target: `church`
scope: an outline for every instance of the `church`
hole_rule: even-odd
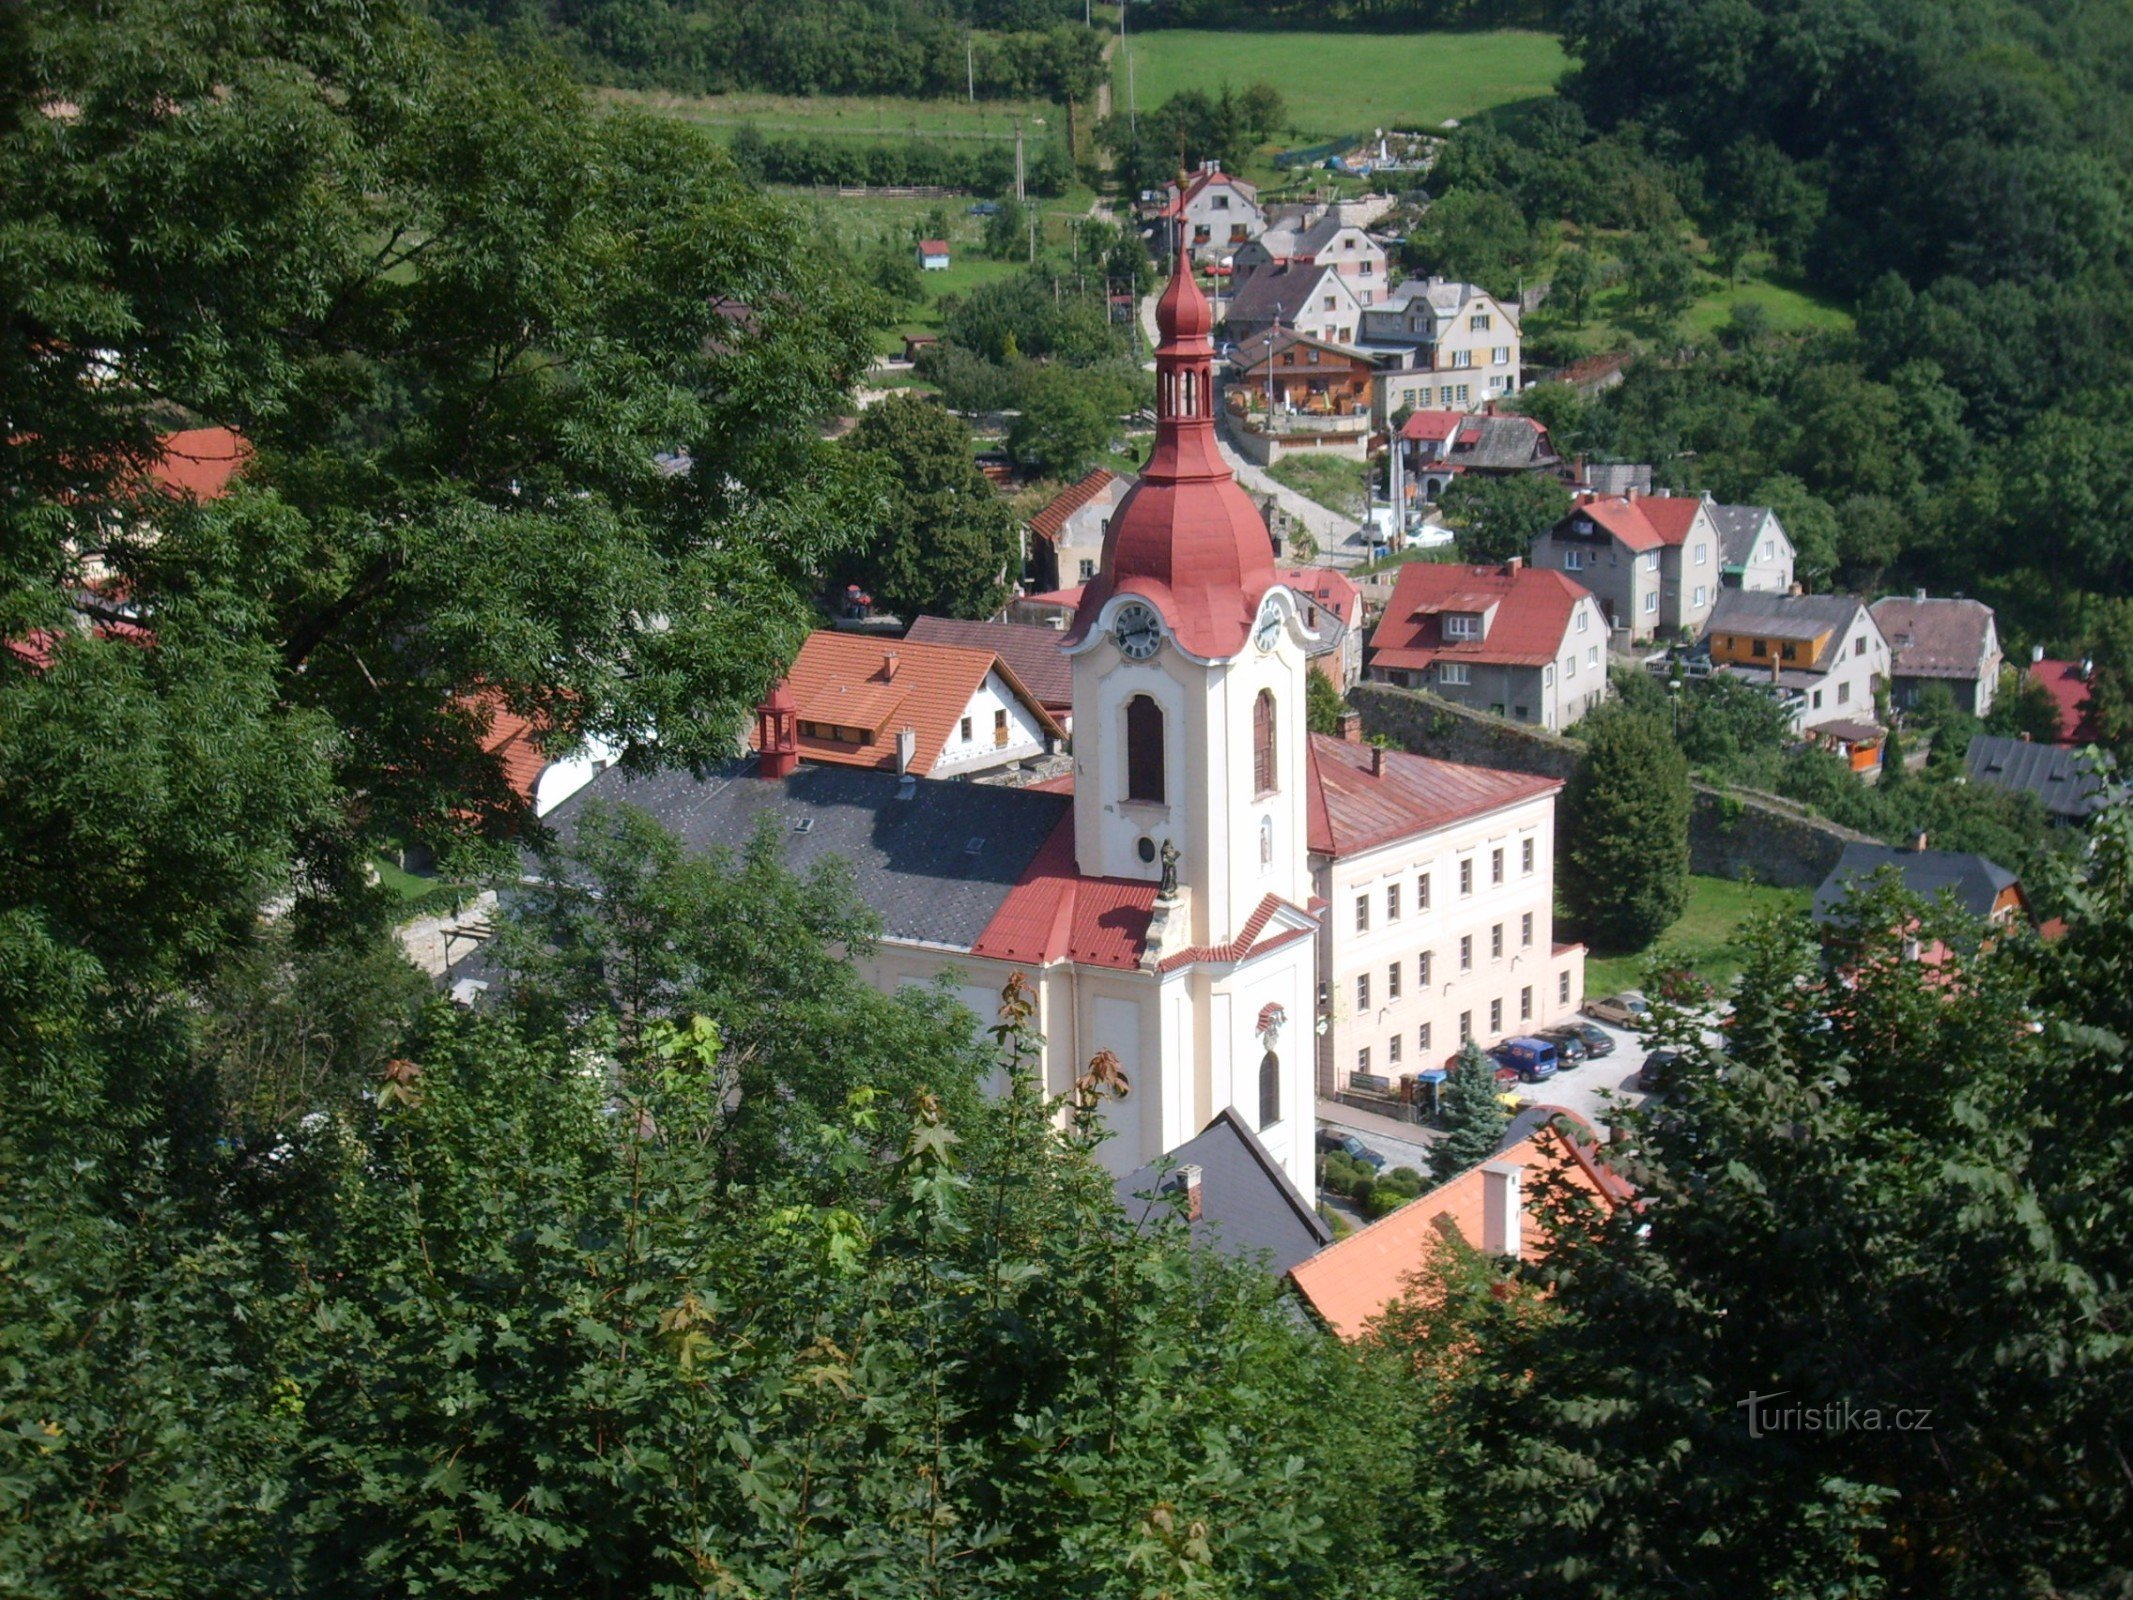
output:
[[[593,800],[638,805],[696,849],[740,845],[772,813],[800,870],[829,854],[844,858],[885,932],[863,967],[881,988],[947,981],[986,1025],[1010,976],[1022,973],[1033,994],[1049,1093],[1063,1095],[1101,1052],[1116,1060],[1121,1090],[1106,1101],[1108,1162],[1123,1174],[1186,1144],[1222,1114],[1243,1122],[1302,1194],[1315,1195],[1315,1100],[1361,1074],[1436,1069],[1493,1002],[1496,1035],[1513,1030],[1510,996],[1568,1011],[1582,994],[1582,949],[1552,943],[1552,781],[1463,767],[1307,735],[1305,709],[1310,607],[1278,578],[1268,528],[1216,448],[1210,306],[1187,271],[1160,296],[1156,441],[1144,472],[1110,520],[1101,561],[1059,646],[1072,663],[1072,770],[1051,782],[1020,790],[802,760],[794,696],[783,686],[759,709],[751,754],[709,774],[605,772],[546,819],[561,831]]]

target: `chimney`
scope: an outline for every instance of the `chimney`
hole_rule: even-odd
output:
[[[888,651],[884,653],[881,675],[884,682],[893,682],[899,669],[900,661],[898,654],[893,651]]]
[[[1505,1162],[1490,1162],[1480,1169],[1483,1188],[1482,1248],[1486,1253],[1516,1258],[1521,1255],[1521,1167]]]
[[[1804,594],[1804,587],[1796,581],[1788,586],[1787,592],[1789,596],[1798,597]]]
[[[1515,556],[1506,560],[1503,567],[1503,572],[1507,575],[1513,575],[1520,571],[1523,565],[1523,558]]]
[[[1179,1166],[1165,1181],[1164,1193],[1181,1193],[1184,1197],[1184,1215],[1187,1222],[1197,1222],[1203,1218],[1203,1170],[1199,1165],[1187,1163]]]
[[[896,770],[898,774],[909,774],[915,759],[916,741],[914,728],[907,725],[898,730],[896,738]]]
[[[1354,743],[1362,742],[1360,713],[1351,709],[1342,711],[1337,725],[1339,738],[1345,742]]]
[[[1383,777],[1385,764],[1385,747],[1374,743],[1371,747],[1370,772],[1373,777]]]
[[[1926,589],[1922,588],[1918,588],[1913,591],[1913,602],[1922,603],[1928,599],[1928,593]]]
[[[2033,665],[2041,663],[2045,658],[2045,648],[2040,644],[2032,647],[2031,661]]]
[[[1781,683],[1781,659],[1779,655],[1773,654],[1770,665],[1771,681],[1774,685]]]
[[[1913,836],[1909,849],[1914,853],[1925,853],[1928,847],[1929,836],[1926,830],[1919,830]]]

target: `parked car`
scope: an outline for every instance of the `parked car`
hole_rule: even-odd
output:
[[[1592,1053],[1583,1035],[1576,1027],[1562,1026],[1542,1030],[1535,1036],[1555,1046],[1558,1054],[1560,1071],[1582,1064]]]
[[[1521,1081],[1529,1083],[1544,1081],[1554,1075],[1558,1068],[1559,1055],[1551,1042],[1534,1036],[1522,1036],[1503,1041],[1489,1052],[1494,1059],[1515,1071]]]
[[[1644,995],[1638,990],[1625,990],[1618,994],[1598,999],[1588,999],[1583,1008],[1586,1015],[1599,1021],[1626,1028],[1635,1028],[1645,1021],[1649,1013],[1649,1006]]]
[[[1355,1135],[1340,1129],[1322,1126],[1317,1130],[1317,1148],[1323,1152],[1340,1152],[1377,1170],[1383,1170],[1387,1160],[1382,1154],[1367,1146]]]
[[[1564,1031],[1575,1033],[1583,1041],[1589,1059],[1598,1059],[1614,1054],[1616,1043],[1614,1036],[1592,1022],[1574,1019],[1564,1025]]]
[[[1679,1064],[1684,1058],[1684,1053],[1678,1049],[1662,1048],[1647,1054],[1640,1068],[1636,1081],[1637,1088],[1645,1093],[1661,1092],[1669,1086]]]

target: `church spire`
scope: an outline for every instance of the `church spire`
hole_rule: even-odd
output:
[[[1197,285],[1188,256],[1180,252],[1174,274],[1157,303],[1156,314],[1160,341],[1157,351],[1157,430],[1155,446],[1143,477],[1154,482],[1225,479],[1231,476],[1217,449],[1214,432],[1212,313],[1207,299]]]

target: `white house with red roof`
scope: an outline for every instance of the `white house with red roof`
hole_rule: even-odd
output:
[[[1431,407],[1411,413],[1396,434],[1392,446],[1401,452],[1402,479],[1420,499],[1434,502],[1457,477],[1470,472],[1496,477],[1538,473],[1562,476],[1564,468],[1545,427],[1533,418],[1490,410],[1472,412]]]
[[[1158,303],[1157,438],[1143,475],[1113,511],[1098,565],[1055,644],[1070,669],[1074,765],[1065,777],[1020,789],[816,760],[804,724],[832,720],[820,684],[786,684],[759,711],[753,754],[711,774],[606,772],[548,819],[566,837],[583,805],[628,800],[657,816],[692,849],[734,848],[766,824],[778,830],[796,869],[839,859],[884,930],[861,967],[884,990],[943,980],[988,1025],[1010,979],[1027,984],[1050,1094],[1096,1081],[1114,1138],[1103,1156],[1121,1176],[1186,1145],[1223,1117],[1241,1128],[1302,1194],[1315,1194],[1314,1135],[1322,1030],[1355,1041],[1322,974],[1351,969],[1352,912],[1327,922],[1324,889],[1376,880],[1380,864],[1459,875],[1461,860],[1480,861],[1477,897],[1449,896],[1443,939],[1486,938],[1491,918],[1510,929],[1502,963],[1486,957],[1471,990],[1476,1032],[1487,1032],[1493,999],[1516,1021],[1526,987],[1552,1017],[1563,1009],[1524,941],[1527,909],[1551,975],[1577,965],[1548,942],[1553,786],[1404,757],[1384,758],[1389,775],[1358,769],[1369,753],[1305,734],[1306,673],[1345,598],[1314,572],[1276,569],[1262,514],[1226,468],[1214,438],[1211,309],[1189,274],[1174,277]],[[860,642],[873,652],[953,647]],[[1432,1025],[1457,1029],[1459,1007]],[[1490,878],[1500,846],[1506,882]],[[1420,1024],[1400,1013],[1403,1041]]]
[[[1607,698],[1607,625],[1595,597],[1564,574],[1531,567],[1516,559],[1496,567],[1415,562],[1402,566],[1392,595],[1370,641],[1365,671],[1372,680],[1429,691],[1456,703],[1555,731],[1565,730]]]
[[[1134,481],[1132,477],[1098,467],[1056,495],[1029,518],[1025,526],[1025,568],[1032,590],[1048,592],[1087,582],[1094,575],[1102,555],[1104,537],[1112,515]]]
[[[1563,520],[1534,541],[1530,552],[1533,566],[1565,573],[1595,595],[1610,624],[1636,643],[1664,635],[1697,635],[1708,621],[1723,584],[1722,538],[1708,502],[1700,498],[1631,493],[1626,495],[1581,495]]]
[[[1204,265],[1221,259],[1264,230],[1265,218],[1255,186],[1222,169],[1219,162],[1208,162],[1188,176],[1182,187],[1174,180],[1166,185],[1154,216],[1163,224],[1157,242],[1162,249],[1169,249],[1180,236],[1192,259]]]

